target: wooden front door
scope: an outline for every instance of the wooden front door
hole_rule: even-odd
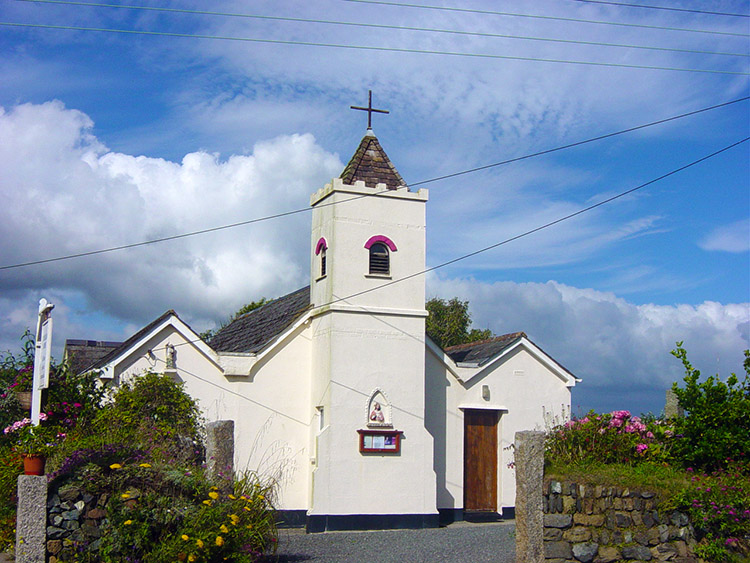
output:
[[[497,480],[498,426],[499,412],[490,410],[465,410],[464,415],[464,510],[471,511],[497,511]]]

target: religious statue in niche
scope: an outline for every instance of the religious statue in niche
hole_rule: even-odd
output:
[[[376,389],[370,396],[367,406],[367,427],[392,427],[391,414],[391,408],[390,403],[384,394],[380,389]]]
[[[175,346],[170,343],[168,343],[165,348],[166,348],[166,370],[172,370],[176,369],[176,351]]]

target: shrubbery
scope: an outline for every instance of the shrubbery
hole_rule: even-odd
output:
[[[52,492],[73,488],[108,499],[105,529],[100,541],[88,545],[75,542],[58,554],[58,560],[126,562],[225,561],[252,562],[277,548],[272,486],[251,475],[211,484],[203,463],[203,423],[199,409],[179,384],[164,376],[144,374],[108,393],[94,375],[76,375],[62,366],[53,366],[42,416],[44,424],[31,433],[23,419],[28,416],[14,395],[33,365],[33,340],[26,334],[22,355],[6,354],[0,358],[0,426],[10,431],[0,435],[0,550],[11,548],[15,538],[15,496],[17,476],[23,472],[18,441],[22,434],[30,440],[44,437],[51,445],[46,468]]]
[[[747,538],[750,534],[750,448],[750,352],[745,352],[745,377],[741,382],[733,373],[724,383],[716,376],[700,381],[700,372],[689,363],[681,342],[672,353],[682,362],[686,372],[682,389],[676,384],[672,387],[686,413],[684,417],[668,420],[651,416],[635,417],[627,411],[616,411],[606,414],[588,413],[585,417],[572,420],[548,432],[546,447],[547,459],[559,470],[585,475],[597,472],[600,467],[614,465],[624,468],[621,473],[639,481],[627,486],[641,486],[649,480],[647,475],[674,475],[666,488],[672,497],[663,500],[666,507],[688,511],[700,542],[695,553],[708,561],[725,562],[744,560],[750,553]],[[633,472],[634,467],[643,466],[645,470]],[[611,475],[611,470],[602,472]]]

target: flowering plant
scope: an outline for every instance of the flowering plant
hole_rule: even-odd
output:
[[[55,446],[57,441],[65,435],[59,433],[55,427],[43,426],[41,422],[47,421],[48,416],[44,413],[40,413],[40,426],[33,425],[31,419],[27,418],[21,419],[6,427],[3,431],[5,435],[12,435],[15,440],[14,450],[24,455],[45,455],[51,448]]]
[[[17,371],[14,381],[9,385],[9,389],[11,389],[15,392],[24,392],[31,391],[33,379],[33,365],[26,365]]]

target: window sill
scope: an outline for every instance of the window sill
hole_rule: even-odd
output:
[[[315,282],[318,282],[326,278],[327,276],[328,275],[324,275],[317,277],[315,280]]]
[[[386,279],[392,279],[392,276],[389,274],[365,274],[365,278]]]

